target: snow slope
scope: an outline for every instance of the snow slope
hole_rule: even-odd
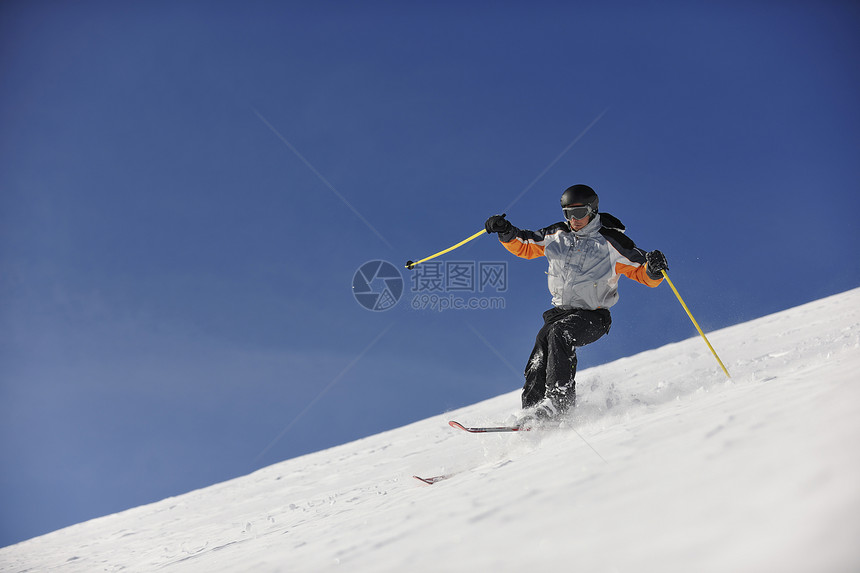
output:
[[[474,423],[503,421],[517,408],[517,392],[344,445],[277,464],[238,479],[77,525],[0,550],[0,570],[5,571],[356,571],[672,571],[817,572],[860,571],[860,376],[860,288],[708,335],[734,377],[728,382],[699,337],[580,372],[578,382],[580,403],[569,430],[473,436],[447,427],[448,418]],[[410,476],[456,473],[452,478],[427,487]]]

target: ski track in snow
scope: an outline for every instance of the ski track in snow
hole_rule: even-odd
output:
[[[577,382],[578,405],[565,430],[473,435],[447,427],[450,418],[472,425],[500,424],[515,412],[520,397],[516,392],[334,448],[276,464],[240,478],[53,532],[0,550],[0,571],[403,571],[473,570],[692,571],[860,571],[860,457],[856,454],[860,430],[858,372],[860,368],[860,289],[708,334],[734,379],[728,381],[699,336],[580,372]],[[411,475],[455,474],[449,479],[427,486]]]

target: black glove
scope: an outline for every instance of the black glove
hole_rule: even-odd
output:
[[[645,256],[647,263],[646,272],[649,277],[654,280],[662,278],[662,274],[661,271],[668,270],[668,264],[665,256],[660,250],[654,250],[645,254]]]
[[[514,227],[511,223],[505,219],[505,214],[500,215],[494,215],[488,218],[485,224],[486,233],[496,233],[503,234],[508,232]]]

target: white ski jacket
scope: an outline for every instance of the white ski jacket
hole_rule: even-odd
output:
[[[611,214],[596,214],[588,225],[578,232],[572,231],[568,222],[559,222],[538,231],[522,230],[515,227],[499,236],[501,242],[511,252],[519,257],[529,259],[545,256],[548,261],[548,287],[552,296],[552,303],[556,308],[593,310],[612,307],[619,299],[617,284],[621,275],[651,287],[659,285],[662,279],[655,280],[649,277],[646,270],[645,252],[635,246],[634,242],[623,233],[625,226]]]

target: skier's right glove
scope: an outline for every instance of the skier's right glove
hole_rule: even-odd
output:
[[[665,255],[659,250],[649,251],[645,256],[647,261],[646,274],[653,280],[657,280],[662,278],[662,270],[668,270],[668,264]]]
[[[500,215],[494,215],[488,218],[485,224],[486,231],[491,234],[494,233],[504,234],[509,232],[514,227],[511,223],[505,219],[505,214]]]

